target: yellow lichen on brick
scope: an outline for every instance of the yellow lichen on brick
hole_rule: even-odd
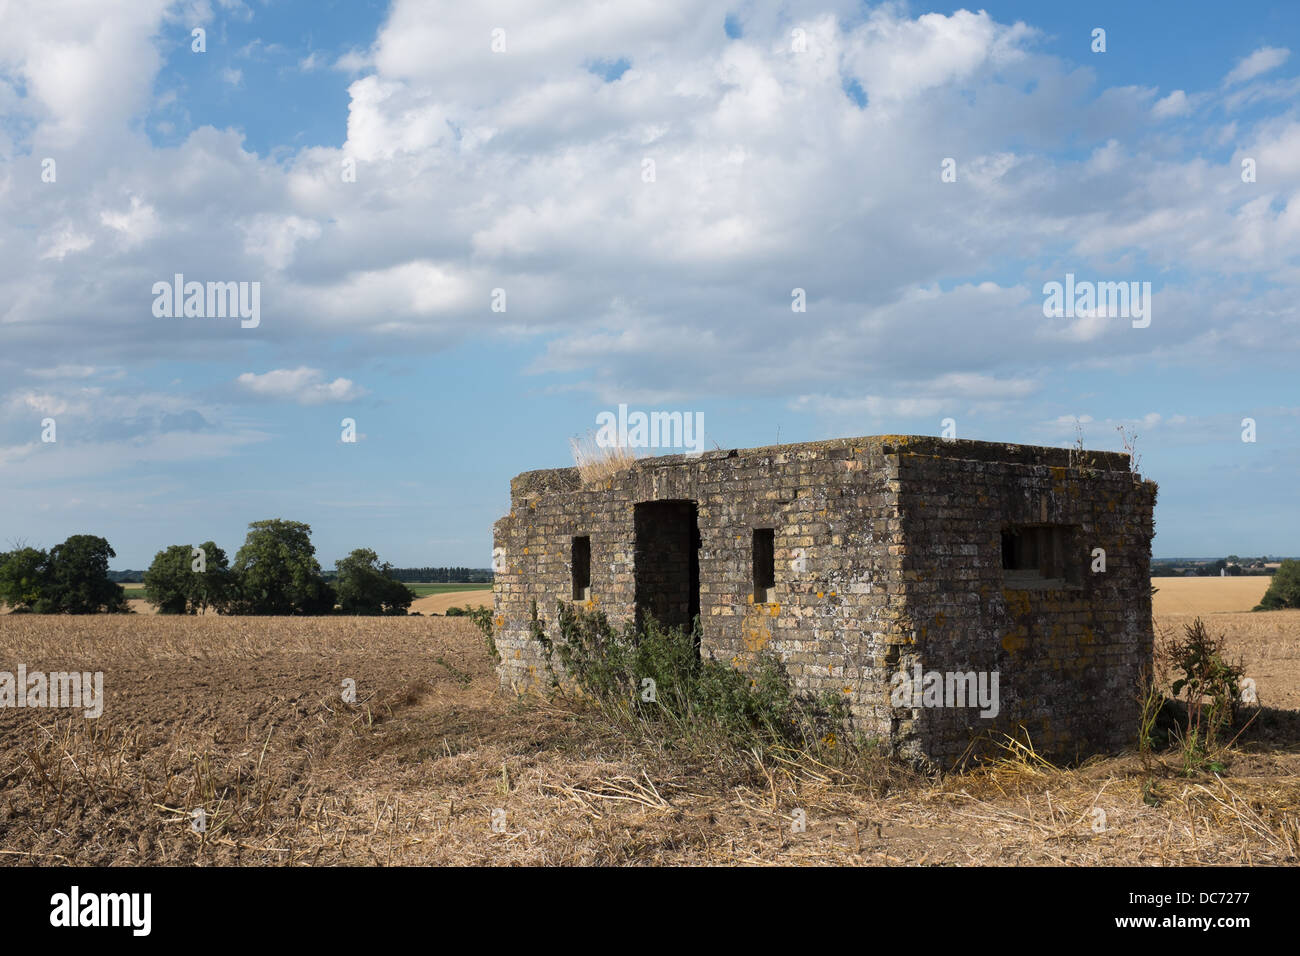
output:
[[[1001,642],[1003,649],[1010,653],[1016,653],[1022,650],[1027,644],[1027,639],[1020,628],[1007,633],[1003,638]]]
[[[1031,610],[1029,595],[1023,591],[1004,589],[1002,593],[1010,612],[1016,616],[1028,615]]]

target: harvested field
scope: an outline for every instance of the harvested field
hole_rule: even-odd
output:
[[[1246,667],[1246,675],[1255,680],[1262,705],[1292,710],[1300,709],[1300,610],[1250,612],[1266,591],[1271,577],[1192,577],[1187,578],[1152,578],[1152,584],[1159,589],[1153,600],[1153,618],[1157,634],[1179,633],[1198,616],[1204,620],[1212,633],[1225,635],[1229,641],[1233,658],[1240,657]]]
[[[0,710],[0,858],[10,863],[139,864],[779,864],[1091,864],[1284,863],[1300,857],[1300,713],[1267,710],[1256,737],[1240,743],[1222,776],[1180,777],[1172,754],[1154,772],[1154,792],[1137,756],[1095,760],[1076,770],[1058,770],[1025,758],[936,781],[877,760],[850,774],[822,763],[665,752],[653,741],[628,739],[563,704],[502,699],[478,631],[458,618],[15,617],[0,619],[0,669],[103,670],[107,703],[98,721],[50,710]],[[339,699],[343,679],[356,680],[356,704]],[[196,807],[208,814],[204,835],[190,828]],[[806,833],[791,830],[796,809],[806,814]]]
[[[410,607],[410,611],[428,615],[434,614],[443,615],[449,608],[469,605],[475,607],[492,607],[493,599],[491,590],[476,589],[478,590],[456,591],[433,594],[416,600]]]
[[[1300,709],[1300,609],[1253,613],[1168,614],[1154,618],[1157,635],[1173,631],[1180,634],[1182,628],[1200,616],[1212,634],[1221,634],[1227,637],[1231,658],[1244,661],[1246,676],[1255,680],[1260,701],[1263,705],[1293,710]]]
[[[1157,619],[1170,614],[1197,614],[1204,615],[1220,613],[1249,612],[1258,604],[1273,578],[1264,576],[1238,576],[1234,577],[1152,577],[1152,585],[1158,589],[1153,598],[1153,614]]]

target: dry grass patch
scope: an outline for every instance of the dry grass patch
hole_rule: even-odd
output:
[[[762,755],[687,750],[610,728],[573,705],[501,698],[474,625],[455,618],[15,618],[0,621],[0,668],[104,669],[106,705],[99,722],[49,711],[0,711],[0,859],[10,863],[319,865],[336,864],[1057,864],[1296,863],[1300,802],[1300,714],[1270,711],[1266,736],[1234,745],[1225,773],[1180,777],[1176,759],[1159,757],[1148,773],[1136,756],[1094,760],[1073,771],[1054,767],[1021,750],[971,773],[930,779],[872,755],[840,765],[778,750]],[[339,699],[343,677],[357,680],[356,704]],[[207,833],[191,830],[192,810],[207,813]],[[1094,808],[1105,812],[1106,828],[1096,831]]]
[[[571,438],[570,443],[572,454],[582,482],[588,484],[604,481],[630,467],[638,460],[633,449],[618,445],[607,446],[599,444],[594,433],[589,432],[581,438]]]

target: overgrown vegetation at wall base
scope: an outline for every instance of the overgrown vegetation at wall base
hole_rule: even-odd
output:
[[[820,696],[795,691],[780,658],[764,651],[742,667],[700,656],[698,618],[693,629],[662,627],[651,618],[614,627],[603,612],[589,612],[560,600],[556,635],[548,636],[533,604],[532,634],[545,651],[551,687],[559,693],[572,686],[620,725],[634,724],[664,739],[719,738],[742,751],[761,753],[774,749],[810,754],[849,748],[849,705],[844,697],[829,692]]]
[[[1150,771],[1156,751],[1171,747],[1181,761],[1181,774],[1190,776],[1207,771],[1221,774],[1225,768],[1225,755],[1258,715],[1257,699],[1243,700],[1244,662],[1229,660],[1225,636],[1212,633],[1200,617],[1183,625],[1181,634],[1166,632],[1156,644],[1154,666],[1146,688],[1137,750]],[[1242,720],[1246,704],[1257,705],[1249,719]],[[1165,697],[1164,688],[1168,687],[1173,697]]]

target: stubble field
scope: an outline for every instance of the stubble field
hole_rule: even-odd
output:
[[[1067,770],[1015,759],[963,774],[928,779],[882,761],[852,774],[810,762],[665,752],[661,744],[604,729],[573,704],[502,699],[478,630],[460,618],[332,619],[0,616],[0,670],[102,670],[106,703],[98,720],[53,710],[0,709],[0,862],[11,864],[703,864],[1082,864],[1295,863],[1300,850],[1300,611],[1243,614],[1241,597],[1162,581],[1156,601],[1157,628],[1173,627],[1199,612],[1225,633],[1255,679],[1264,709],[1252,732],[1229,753],[1224,773],[1185,776],[1171,753],[1148,771],[1135,754],[1097,760]],[[343,681],[355,680],[356,702],[342,700]],[[1175,598],[1201,602],[1191,612],[1168,603]],[[807,821],[803,833],[791,827],[798,810]]]

